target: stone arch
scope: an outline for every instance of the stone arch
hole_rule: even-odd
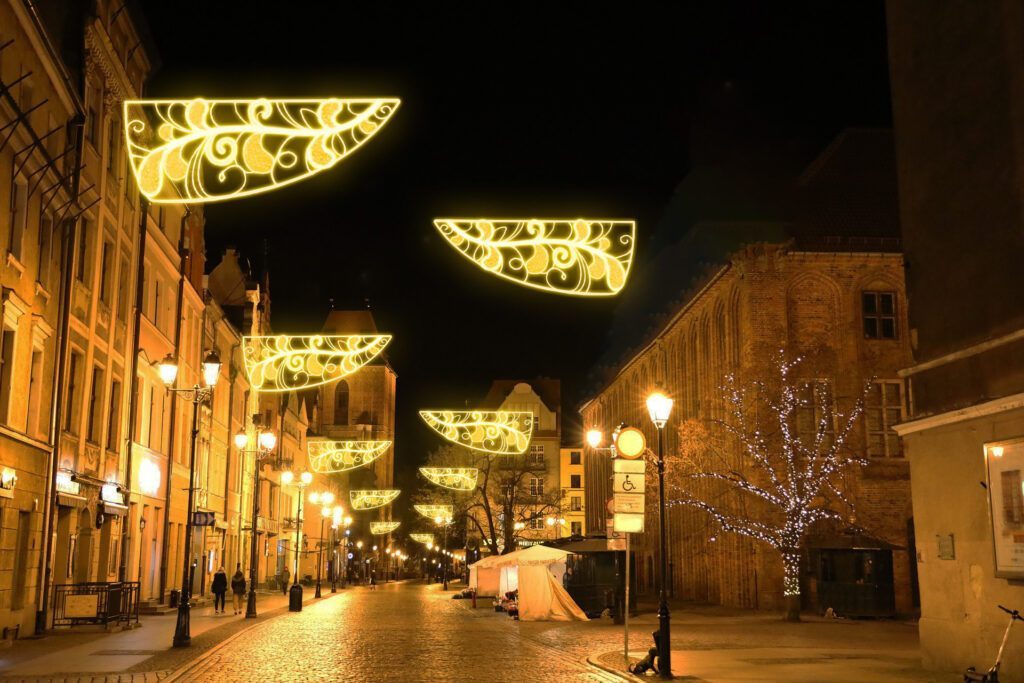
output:
[[[798,274],[789,284],[786,291],[786,307],[788,342],[790,346],[803,352],[813,352],[833,350],[839,337],[839,313],[840,290],[833,279],[821,273],[813,272]]]

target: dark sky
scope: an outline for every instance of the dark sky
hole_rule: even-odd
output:
[[[651,234],[674,189],[691,167],[691,151],[703,142],[695,124],[728,108],[737,135],[717,136],[714,148],[744,145],[752,133],[785,143],[797,139],[821,146],[848,125],[888,125],[889,109],[883,2],[635,3],[406,3],[201,2],[142,1],[163,64],[146,94],[163,97],[399,96],[404,103],[374,139],[338,166],[299,184],[258,197],[211,205],[207,208],[207,264],[216,264],[225,245],[235,245],[270,273],[274,329],[300,334],[319,330],[332,297],[337,308],[360,307],[369,299],[380,329],[395,334],[388,356],[398,375],[397,466],[408,470],[437,442],[416,415],[416,409],[478,400],[492,378],[550,376],[563,379],[563,410],[574,414],[594,362],[601,355],[616,301],[579,299],[536,292],[485,274],[443,241],[430,222],[434,216],[496,216],[636,217],[639,226],[637,270],[651,256],[649,245],[675,241],[671,225]]]

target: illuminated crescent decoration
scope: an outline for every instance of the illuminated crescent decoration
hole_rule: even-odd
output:
[[[253,99],[225,100],[196,98],[184,100],[129,100],[124,102],[125,133],[129,158],[138,187],[151,203],[193,203],[218,201],[257,194],[297,182],[335,165],[376,134],[398,108],[400,100],[392,98],[370,99]]]
[[[370,530],[372,535],[385,535],[391,533],[400,526],[401,522],[399,521],[375,521],[370,523]]]
[[[420,410],[420,416],[428,425],[446,439],[461,446],[471,449],[496,454],[522,454],[528,449],[533,425],[533,414],[529,412],[499,411],[484,411]]]
[[[581,296],[613,296],[625,286],[633,258],[635,238],[635,220],[574,219],[481,219],[443,218],[434,220],[435,226],[453,247],[486,271],[525,286],[558,293]]]
[[[445,519],[450,519],[454,513],[454,506],[442,504],[417,504],[413,506],[417,513],[432,521],[438,517]]]
[[[389,448],[392,442],[388,440],[376,441],[345,441],[323,440],[308,440],[307,445],[310,466],[313,472],[323,474],[344,472],[355,469],[373,462]]]
[[[400,494],[400,490],[352,490],[350,493],[350,499],[354,510],[367,510],[382,507],[392,502]]]
[[[477,468],[434,468],[422,467],[418,469],[431,483],[445,488],[462,491],[470,491],[475,488],[479,472]]]
[[[378,356],[391,340],[391,335],[301,336],[276,335],[243,337],[243,356],[245,367],[252,389],[262,392],[281,392],[318,386],[342,379]]]
[[[425,545],[429,544],[433,544],[434,538],[433,534],[421,533],[409,533],[409,538],[415,541]]]

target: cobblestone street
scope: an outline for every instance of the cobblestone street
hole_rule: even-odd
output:
[[[521,624],[495,615],[483,606],[474,612],[439,591],[439,585],[407,584],[381,584],[375,592],[359,587],[333,599],[306,606],[302,613],[283,615],[245,632],[178,673],[172,680],[187,681],[433,681],[452,680],[523,681],[607,681],[622,680],[586,664],[586,650],[564,650],[555,643],[532,634],[534,624]]]

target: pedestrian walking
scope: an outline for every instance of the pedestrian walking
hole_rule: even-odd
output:
[[[215,613],[223,613],[225,608],[225,600],[228,587],[228,579],[224,568],[222,565],[215,574],[211,585],[211,589],[214,594]]]
[[[374,574],[371,574],[370,579],[370,590],[376,590],[376,578]]]
[[[247,586],[245,577],[242,571],[240,563],[236,565],[236,571],[232,577],[231,582],[231,587],[233,594],[234,615],[239,615],[242,611],[242,605],[245,595]]]
[[[281,582],[282,594],[287,594],[289,588],[290,572],[286,566],[283,570],[281,577]]]

